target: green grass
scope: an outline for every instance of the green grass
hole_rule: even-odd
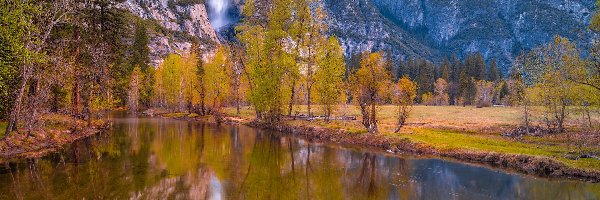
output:
[[[393,137],[407,138],[411,141],[427,145],[436,149],[443,151],[462,150],[466,150],[478,152],[493,152],[509,154],[536,156],[553,158],[560,162],[572,167],[584,169],[600,170],[600,161],[595,159],[583,159],[573,160],[565,158],[565,155],[570,152],[575,152],[582,151],[565,145],[544,145],[520,142],[498,136],[480,135],[466,134],[455,131],[427,129],[423,128],[415,128],[410,131],[413,133],[397,134],[387,134]]]
[[[170,118],[177,118],[184,117],[190,115],[187,113],[170,113],[162,115],[163,117]]]
[[[502,153],[547,156],[552,156],[559,152],[566,152],[558,146],[543,146],[523,143],[500,137],[485,136],[477,135],[465,134],[453,131],[415,128],[413,134],[400,134],[399,137],[407,138],[413,141],[429,145],[443,151],[455,150],[459,149],[463,150],[482,151],[492,151]]]

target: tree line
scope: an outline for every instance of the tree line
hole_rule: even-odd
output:
[[[252,105],[258,120],[277,124],[284,116],[297,117],[297,105],[307,105],[306,117],[313,118],[316,103],[321,110],[328,122],[340,104],[352,103],[360,108],[363,126],[370,132],[377,132],[377,105],[392,104],[397,106],[398,131],[405,123],[414,104],[431,105],[452,105],[484,107],[493,105],[522,106],[527,127],[531,118],[531,106],[544,107],[542,121],[550,129],[564,132],[566,119],[576,113],[586,113],[589,126],[594,126],[589,113],[599,110],[600,44],[596,41],[585,59],[580,57],[581,53],[577,46],[564,38],[558,37],[548,44],[524,53],[516,59],[508,75],[504,77],[493,59],[487,63],[481,54],[475,52],[461,60],[454,55],[438,64],[419,58],[411,58],[394,63],[390,54],[383,52],[364,52],[345,59],[343,49],[336,37],[328,34],[327,14],[321,2],[314,0],[274,0],[268,6],[252,0],[245,1],[242,21],[236,28],[237,42],[216,45],[215,50],[202,52],[200,39],[193,39],[190,52],[181,52],[167,56],[157,68],[150,65],[148,32],[152,30],[152,23],[139,19],[118,8],[114,0],[80,1],[70,0],[36,1],[2,0],[0,11],[3,24],[0,28],[0,102],[0,113],[8,122],[7,135],[18,126],[32,128],[42,125],[41,115],[51,112],[65,113],[91,122],[97,111],[126,106],[133,112],[154,107],[162,107],[174,111],[211,115],[221,122],[224,106],[234,106],[239,113],[242,106]],[[591,29],[597,32],[600,23],[592,21]]]

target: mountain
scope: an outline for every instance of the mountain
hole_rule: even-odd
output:
[[[481,52],[486,59],[496,58],[505,74],[515,57],[520,53],[551,41],[556,34],[566,37],[577,43],[582,48],[588,48],[594,35],[586,29],[594,11],[594,1],[588,0],[413,0],[318,0],[328,11],[329,16],[327,20],[331,34],[338,36],[347,56],[367,50],[392,52],[397,61],[412,57],[420,57],[439,62],[454,53],[460,58],[470,53]],[[205,3],[200,0],[177,1],[173,0],[128,0],[123,4],[135,14],[146,19],[153,19],[165,29],[177,34],[157,34],[153,36],[151,49],[155,52],[155,60],[159,60],[166,53],[184,50],[190,46],[189,39],[186,34],[199,37],[213,44],[222,40],[231,40],[233,36],[232,30],[240,17],[239,13],[243,6],[243,0],[209,0]],[[210,25],[209,16],[220,9],[231,20],[217,32]],[[205,5],[216,8],[207,10]],[[205,49],[210,49],[210,44]]]
[[[175,1],[173,0],[127,0],[119,5],[122,8],[130,11],[133,15],[154,23],[153,27],[149,29],[150,42],[149,40],[150,58],[153,65],[158,66],[168,54],[175,53],[185,54],[190,52],[192,38],[198,38],[200,41],[202,52],[205,52],[205,56],[211,54],[219,42],[219,38],[217,33],[210,23],[206,7],[202,0]]]
[[[455,53],[461,57],[473,52],[481,52],[486,59],[497,58],[505,74],[516,56],[523,51],[551,41],[556,34],[574,40],[580,47],[586,47],[591,43],[593,36],[586,28],[594,11],[594,1],[588,0],[430,0],[321,0],[329,12],[331,32],[340,38],[347,54],[368,50],[390,50],[400,59],[417,56],[440,62],[443,58]]]

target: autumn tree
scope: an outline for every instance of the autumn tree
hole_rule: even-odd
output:
[[[443,106],[448,105],[449,101],[448,88],[448,83],[446,79],[440,78],[436,80],[435,85],[433,96],[433,104],[439,106]]]
[[[325,120],[328,121],[338,102],[340,102],[343,91],[342,87],[345,68],[343,53],[343,51],[336,37],[330,37],[326,47],[323,56],[319,62],[319,67],[316,72],[315,77],[317,95],[319,100],[318,101],[322,106],[325,116]]]
[[[361,62],[361,66],[355,73],[350,80],[354,91],[354,97],[356,102],[360,106],[362,117],[362,123],[367,130],[371,133],[378,133],[376,114],[376,107],[381,103],[388,91],[386,91],[390,84],[391,75],[385,68],[385,64],[381,53],[371,53],[369,54],[365,54]]]
[[[39,42],[37,37],[33,36],[40,30],[32,22],[38,12],[40,12],[40,7],[32,2],[28,1],[4,1],[0,7],[0,21],[2,21],[2,26],[0,26],[0,118],[4,119],[7,118],[12,107],[20,107],[20,102],[16,100],[20,92],[14,92],[20,89],[24,92],[26,83],[20,80],[29,78],[30,65],[37,60],[36,51],[27,45]],[[18,109],[12,108],[13,115],[10,120],[16,120]],[[9,129],[14,129],[14,124]],[[13,130],[7,130],[8,133]],[[17,86],[24,85],[21,87]]]
[[[243,60],[245,56],[243,50],[240,46],[236,45],[232,45],[230,54],[231,54],[232,69],[231,82],[231,95],[234,99],[235,108],[238,115],[240,114],[241,105],[245,102],[245,95],[248,89],[246,68],[245,68]]]
[[[282,94],[284,75],[287,69],[296,66],[295,60],[290,51],[287,51],[285,41],[289,36],[288,31],[291,25],[291,13],[289,9],[290,1],[287,0],[274,1],[268,15],[267,24],[257,19],[253,9],[254,1],[245,1],[246,6],[243,12],[247,19],[237,28],[238,32],[238,37],[246,49],[246,57],[245,61],[249,77],[250,86],[250,90],[249,100],[255,108],[258,119],[269,122],[274,122],[278,121],[281,114],[282,102]]]
[[[397,106],[397,120],[398,118],[397,127],[395,133],[399,132],[401,128],[405,125],[406,121],[409,116],[417,94],[417,85],[405,76],[399,79],[397,84],[395,85],[395,89],[393,95],[393,101]],[[442,78],[437,80],[443,80]]]
[[[319,5],[315,5],[317,1],[311,0],[295,0],[295,9],[294,16],[296,17],[293,23],[294,28],[290,30],[291,35],[297,40],[296,44],[296,61],[300,66],[300,71],[303,76],[304,91],[306,95],[307,113],[310,117],[312,114],[313,87],[316,83],[315,74],[318,69],[319,55],[324,50],[327,43],[326,33],[328,29],[325,19],[327,14],[323,7]]]
[[[476,96],[475,103],[478,108],[485,107],[489,107],[492,105],[494,86],[493,88],[493,83],[488,81],[482,80],[480,80],[476,82]]]
[[[534,93],[539,104],[543,105],[545,109],[545,121],[549,129],[555,130],[561,132],[565,131],[564,122],[571,112],[568,106],[575,105],[578,100],[576,97],[578,87],[578,83],[572,80],[580,79],[586,75],[585,65],[583,61],[579,56],[579,52],[574,44],[567,39],[557,36],[553,42],[547,45],[537,48],[530,53],[521,65],[523,70],[521,75],[532,80],[528,82],[531,87],[530,90]]]
[[[196,68],[195,59],[189,57],[185,57],[175,54],[169,55],[157,69],[155,73],[155,80],[154,91],[156,91],[155,101],[162,107],[168,108],[174,111],[178,111],[182,112],[186,111],[190,111],[189,105],[192,104],[197,97],[195,97],[196,93],[195,88],[197,84],[196,79]]]
[[[523,124],[525,128],[528,134],[530,130],[531,117],[530,116],[531,110],[530,112],[531,101],[527,94],[527,86],[530,81],[527,76],[524,76],[526,65],[530,63],[530,58],[528,54],[523,54],[518,56],[513,66],[512,66],[509,78],[510,83],[511,83],[509,100],[510,100],[512,105],[519,105],[523,107]]]
[[[139,109],[140,99],[141,89],[142,91],[144,77],[142,72],[140,68],[139,67],[135,67],[130,77],[129,85],[128,98],[128,108],[130,112],[135,112]]]
[[[217,51],[212,61],[206,64],[204,68],[204,81],[206,92],[206,96],[207,104],[210,108],[210,115],[211,113],[219,125],[222,121],[222,109],[228,97],[230,97],[230,85],[231,81],[230,79],[232,72],[232,65],[231,61],[229,57],[229,50],[223,46],[220,46]]]

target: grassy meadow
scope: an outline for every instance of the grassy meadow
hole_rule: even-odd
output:
[[[389,137],[396,137],[408,139],[413,142],[432,147],[442,151],[459,150],[468,151],[491,152],[549,157],[573,167],[588,169],[600,170],[600,160],[593,158],[585,158],[573,159],[569,157],[585,154],[598,154],[600,150],[600,135],[596,132],[579,131],[582,118],[581,115],[572,114],[568,122],[570,132],[537,137],[531,136],[525,136],[521,138],[512,138],[501,136],[502,133],[519,126],[522,122],[522,110],[518,107],[491,107],[483,108],[452,106],[415,106],[406,126],[398,133],[394,133],[396,122],[396,108],[392,106],[380,106],[377,113],[379,132]],[[359,106],[341,106],[333,115],[337,116],[356,116],[358,120],[350,121],[334,120],[327,124],[322,120],[309,121],[303,120],[287,120],[283,123],[298,125],[343,129],[352,133],[361,134],[367,133],[362,125]],[[244,107],[238,116],[234,108],[226,108],[225,113],[229,116],[234,116],[247,120],[252,120],[256,114],[248,107]],[[306,106],[296,106],[293,113],[306,113]],[[313,106],[312,111],[316,116],[322,113],[319,106]],[[594,112],[592,119],[596,122],[600,121],[600,114]],[[541,116],[540,108],[533,108],[534,116]],[[541,119],[534,118],[534,122],[540,123]]]

